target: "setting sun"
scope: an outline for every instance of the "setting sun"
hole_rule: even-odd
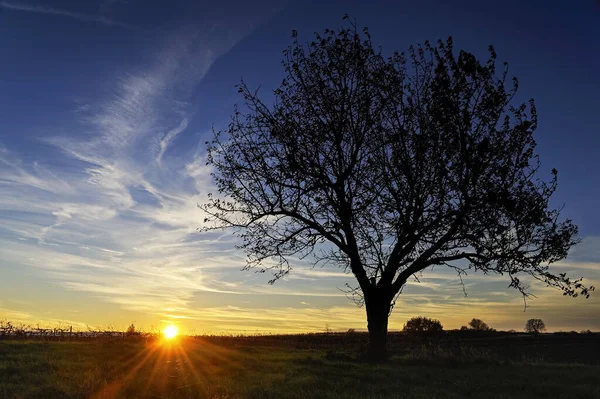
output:
[[[164,337],[168,339],[172,339],[176,337],[178,334],[178,329],[177,327],[173,325],[168,325],[170,326],[165,327],[163,331]]]

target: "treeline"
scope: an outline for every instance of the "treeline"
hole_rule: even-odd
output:
[[[148,340],[153,339],[158,337],[158,333],[145,332],[136,330],[135,326],[132,324],[124,331],[114,329],[110,327],[106,329],[88,327],[85,331],[74,329],[73,326],[65,326],[61,325],[54,327],[44,327],[28,325],[4,320],[0,320],[0,340],[19,339],[30,339],[56,341],[81,340],[106,339],[130,339],[135,338]]]
[[[436,319],[418,316],[410,319],[404,324],[402,331],[406,333],[434,333],[444,331],[443,326],[440,321]],[[458,331],[465,332],[498,332],[482,320],[474,317],[466,326],[462,326]],[[527,320],[523,331],[527,333],[538,334],[546,331],[546,326],[543,320],[535,318]],[[584,330],[580,332],[585,335],[593,332],[589,330]],[[513,329],[502,332],[511,333],[517,333],[518,331]],[[577,331],[570,331],[567,333],[577,334]]]
[[[59,325],[55,327],[44,327],[21,324],[0,319],[0,340],[13,339],[35,339],[56,341],[69,340],[118,339],[126,340],[141,339],[148,341],[160,338],[160,332],[151,332],[140,330],[133,324],[123,331],[108,327],[104,329],[88,327],[83,331],[75,329],[71,326]],[[545,323],[540,319],[529,319],[522,331],[511,330],[503,331],[498,331],[479,318],[474,318],[466,325],[454,330],[444,330],[442,323],[436,319],[420,316],[411,318],[405,323],[401,331],[390,331],[390,334],[413,335],[434,335],[442,333],[461,334],[483,334],[487,333],[514,334],[521,332],[536,334],[546,331]],[[346,331],[334,331],[327,325],[324,332],[316,332],[300,334],[257,333],[253,334],[212,334],[192,335],[204,338],[227,339],[240,339],[246,337],[268,337],[272,339],[284,340],[288,337],[304,336],[309,337],[321,335],[333,337],[353,335],[362,335],[367,334],[351,328]],[[563,331],[552,333],[556,335],[595,334],[589,330],[578,331]]]

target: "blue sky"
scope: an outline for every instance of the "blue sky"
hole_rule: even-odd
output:
[[[599,123],[600,8],[591,1],[552,3],[537,1],[520,2],[440,1],[407,2],[385,1],[298,1],[270,0],[247,2],[106,0],[102,1],[0,1],[0,262],[0,320],[123,327],[132,322],[147,328],[176,320],[185,329],[208,332],[299,331],[365,327],[364,310],[356,308],[338,288],[353,280],[338,269],[312,269],[298,261],[291,275],[273,286],[267,285],[268,275],[239,271],[245,262],[230,234],[197,234],[203,218],[195,204],[205,201],[212,184],[205,162],[204,141],[211,137],[211,129],[224,126],[238,98],[234,86],[242,76],[249,85],[261,88],[266,95],[282,80],[281,52],[290,42],[291,29],[298,30],[301,40],[311,40],[312,32],[340,26],[345,12],[370,28],[374,42],[388,52],[407,49],[409,45],[453,35],[456,46],[485,58],[489,43],[494,45],[501,61],[509,61],[511,74],[520,77],[520,99],[536,98],[540,123],[536,136],[543,169],[548,173],[554,167],[559,170],[559,188],[553,200],[556,207],[565,204],[564,215],[578,223],[583,241],[559,267],[573,275],[600,281],[600,214],[595,207],[600,193]],[[455,276],[441,268],[424,274],[421,283],[411,283],[400,298],[391,321],[392,328],[400,328],[407,317],[420,314],[438,318],[452,329],[478,316],[498,328],[522,328],[527,318],[542,317],[550,329],[600,329],[600,299],[569,299],[544,287],[533,286],[537,297],[525,314],[518,294],[506,288],[508,281],[471,274],[465,280],[469,295],[466,299]]]

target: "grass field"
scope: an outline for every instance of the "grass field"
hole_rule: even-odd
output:
[[[324,334],[295,336],[185,338],[170,344],[157,342],[131,341],[49,342],[29,341],[0,341],[0,398],[355,398],[600,398],[600,361],[595,355],[600,347],[598,335],[567,337],[556,336],[482,337],[453,338],[448,336],[419,338],[391,337],[391,346],[395,354],[386,364],[371,364],[360,361],[354,351],[366,342],[363,334]]]

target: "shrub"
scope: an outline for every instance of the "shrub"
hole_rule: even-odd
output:
[[[139,333],[136,329],[135,325],[133,323],[127,328],[126,333],[127,336],[139,335]]]
[[[413,317],[407,321],[403,328],[403,331],[411,333],[435,332],[439,332],[443,331],[443,327],[440,321],[438,320],[425,317]]]
[[[484,322],[481,319],[473,318],[469,323],[471,330],[478,331],[493,331],[493,329],[491,328]]]

